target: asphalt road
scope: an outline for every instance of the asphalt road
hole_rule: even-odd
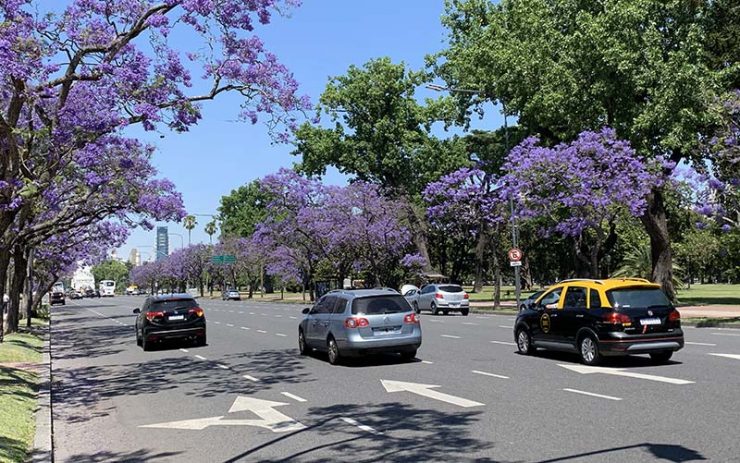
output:
[[[55,457],[56,462],[148,461],[201,462],[262,461],[360,462],[411,461],[541,462],[740,461],[740,330],[685,327],[687,346],[666,366],[652,366],[646,356],[613,360],[602,369],[584,371],[573,355],[549,354],[527,357],[516,354],[512,331],[513,317],[492,315],[422,316],[423,342],[416,362],[404,363],[395,356],[382,356],[334,367],[321,355],[302,357],[297,352],[297,328],[303,306],[242,301],[202,301],[208,324],[208,347],[172,345],[147,353],[135,344],[132,309],[142,303],[144,296],[75,301],[52,310],[53,405]]]

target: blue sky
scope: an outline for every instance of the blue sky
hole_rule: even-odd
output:
[[[290,17],[275,17],[271,24],[256,31],[266,44],[291,70],[301,85],[301,93],[308,94],[315,102],[325,87],[328,77],[343,74],[351,64],[360,65],[373,58],[388,56],[395,62],[403,61],[413,68],[420,69],[424,64],[424,55],[444,49],[445,32],[440,23],[443,7],[443,0],[380,0],[364,1],[342,0],[304,0],[303,5],[293,11]],[[135,135],[156,145],[158,149],[154,161],[162,176],[171,179],[182,193],[188,213],[215,214],[221,197],[237,187],[284,167],[290,167],[297,159],[290,154],[291,145],[273,145],[264,125],[233,122],[238,113],[239,99],[232,94],[205,104],[202,121],[187,134],[135,132]],[[125,246],[117,250],[120,257],[127,258],[132,247],[139,248],[145,260],[154,254],[155,231],[134,230]],[[202,230],[209,217],[198,217],[199,224],[192,233],[192,243],[208,242],[208,235]],[[187,232],[179,223],[168,223],[169,231],[181,235],[187,246]],[[330,173],[324,181],[339,184],[345,180],[338,174]],[[421,88],[418,94],[419,98],[436,97],[437,93]],[[170,236],[170,251],[180,247],[180,237]],[[176,46],[182,51],[194,45],[185,42]],[[497,126],[499,117],[490,120]]]

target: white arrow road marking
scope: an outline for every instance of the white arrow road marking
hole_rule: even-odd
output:
[[[723,357],[733,359],[740,360],[740,355],[734,354],[713,353],[709,353],[709,355]]]
[[[620,401],[622,400],[622,398],[611,396],[598,394],[584,391],[577,390],[575,389],[565,388],[562,390],[566,391],[580,394],[595,397],[607,399],[609,400]]]
[[[273,408],[288,405],[287,403],[238,396],[228,413],[244,411],[251,411],[261,419],[226,419],[222,416],[160,423],[138,426],[144,428],[157,428],[191,430],[202,430],[210,426],[252,426],[264,428],[276,433],[296,431],[306,429],[304,425],[279,412]]]
[[[429,398],[445,402],[465,408],[479,406],[484,406],[485,404],[443,393],[430,389],[441,387],[438,385],[432,385],[416,383],[385,380],[380,380],[386,391],[390,393],[406,391]]]
[[[472,373],[481,375],[493,377],[503,379],[511,379],[507,376],[501,375],[480,371],[478,370],[471,370]]]
[[[679,379],[647,374],[637,373],[620,369],[597,367],[582,365],[575,365],[557,364],[560,366],[569,370],[584,374],[590,374],[597,373],[635,378],[662,382],[679,385],[692,384],[695,382]]]

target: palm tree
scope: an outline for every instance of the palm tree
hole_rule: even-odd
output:
[[[209,236],[211,244],[212,244],[212,236],[216,233],[217,229],[217,226],[215,220],[206,224],[205,229],[205,231]]]
[[[632,247],[625,255],[619,268],[613,272],[611,276],[616,278],[625,277],[636,277],[651,280],[652,276],[652,264],[651,249],[649,243]],[[683,274],[683,268],[677,264],[674,259],[672,270],[673,278],[673,285],[677,288],[682,287],[681,275]]]
[[[188,232],[188,241],[189,247],[191,244],[191,232],[195,227],[197,224],[197,220],[195,216],[193,215],[187,215],[183,220],[183,224],[185,229],[186,228]]]

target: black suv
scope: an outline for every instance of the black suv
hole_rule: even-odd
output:
[[[551,287],[530,306],[522,309],[517,317],[514,328],[514,336],[520,354],[533,354],[537,348],[544,348],[578,353],[583,363],[589,365],[597,365],[604,356],[619,356],[635,354],[649,354],[655,363],[666,363],[674,353],[685,345],[679,313],[672,305],[659,286],[642,279],[609,279],[605,280],[567,280]]]
[[[141,345],[144,351],[149,350],[153,343],[171,339],[190,339],[200,346],[206,345],[206,324],[204,312],[193,297],[187,294],[172,294],[149,297],[146,299],[141,309],[134,309],[133,313],[138,314],[135,325],[137,345]]]

